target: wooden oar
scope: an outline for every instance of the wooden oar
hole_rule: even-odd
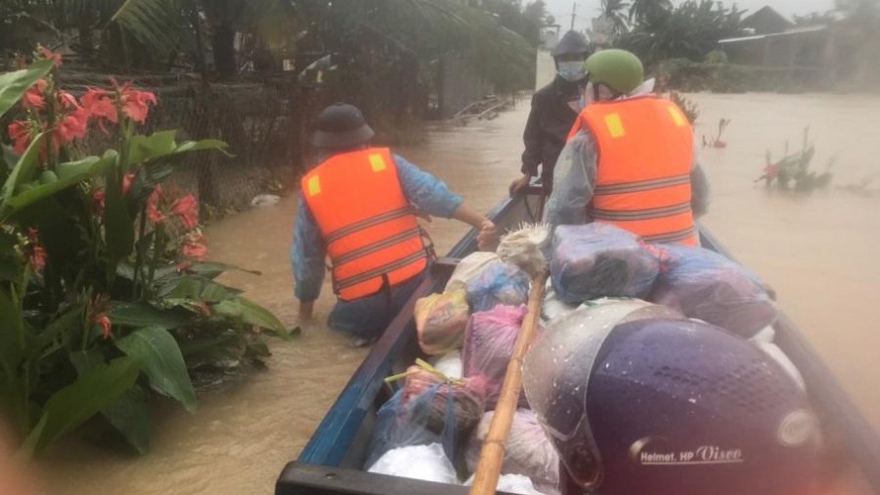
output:
[[[518,402],[522,383],[522,363],[537,331],[547,278],[547,274],[544,272],[533,278],[528,304],[528,312],[523,321],[521,330],[516,339],[513,355],[508,365],[504,381],[487,436],[483,444],[474,482],[470,491],[470,495],[490,495],[495,493],[506,451],[507,441]]]

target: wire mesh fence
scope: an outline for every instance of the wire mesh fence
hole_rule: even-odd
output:
[[[299,83],[291,77],[248,79],[206,84],[200,80],[176,75],[116,75],[76,72],[63,73],[62,86],[77,95],[94,86],[108,87],[111,76],[120,81],[132,81],[138,87],[155,93],[159,104],[151,110],[148,121],[138,132],[148,134],[160,130],[178,130],[178,140],[218,139],[227,142],[230,156],[205,152],[187,155],[177,166],[170,180],[176,187],[195,193],[210,212],[221,214],[246,207],[255,196],[262,193],[277,193],[291,186],[304,169],[308,152],[307,139],[310,122],[323,102],[320,88]],[[98,132],[90,132],[88,139],[76,146],[79,154],[97,154],[114,145],[115,135]]]

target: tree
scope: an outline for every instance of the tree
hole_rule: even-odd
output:
[[[601,7],[601,16],[610,26],[612,31],[612,35],[620,36],[628,31],[628,24],[626,12],[629,6],[629,4],[623,0],[602,0]]]
[[[638,25],[668,14],[673,8],[672,0],[633,0],[629,12],[629,21],[635,25]]]
[[[628,49],[636,53],[647,66],[664,60],[674,58],[687,58],[696,62],[702,61],[706,55],[714,49],[720,39],[738,36],[742,33],[740,23],[744,12],[736,7],[726,8],[721,3],[710,0],[687,0],[674,9],[667,15],[647,19],[634,30],[619,41],[618,46]]]
[[[858,86],[869,87],[870,83],[880,81],[880,38],[880,0],[837,0],[835,11],[844,18],[839,23],[858,39],[857,52],[854,58],[855,66],[844,70],[852,73],[853,80]]]

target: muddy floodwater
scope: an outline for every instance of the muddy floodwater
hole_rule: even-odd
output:
[[[719,118],[732,120],[723,137],[726,149],[705,148],[701,155],[712,184],[712,204],[704,221],[740,260],[760,274],[778,291],[780,307],[798,324],[874,426],[880,429],[880,311],[880,194],[880,180],[856,191],[845,189],[880,171],[880,97],[824,95],[746,95],[694,95],[702,111],[697,126],[698,138],[716,133]],[[273,342],[267,370],[253,373],[241,380],[199,394],[199,409],[193,416],[172,405],[157,406],[152,453],[140,459],[96,448],[74,438],[61,443],[38,466],[47,493],[68,495],[129,494],[267,495],[285,463],[295,458],[367,351],[350,347],[349,341],[316,325],[308,328],[294,343]],[[465,127],[435,126],[426,145],[397,151],[443,179],[478,210],[487,211],[506,194],[507,184],[518,175],[522,131],[528,111],[527,101],[493,121],[473,123]],[[224,280],[247,291],[247,296],[264,304],[292,326],[296,313],[289,259],[296,200],[292,196],[273,206],[242,213],[208,228],[213,258],[263,272],[262,276],[230,274]],[[835,156],[833,187],[808,196],[770,192],[752,182],[761,174],[767,149],[779,158],[788,139],[790,151],[800,149],[803,128],[809,124],[817,148],[813,167],[819,171]],[[437,219],[427,226],[442,254],[467,230],[462,224]],[[316,320],[323,321],[333,302],[328,285],[316,307]]]

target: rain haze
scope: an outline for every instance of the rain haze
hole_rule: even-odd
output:
[[[814,12],[824,12],[834,8],[834,0],[779,0],[775,1],[757,0],[740,0],[738,1],[723,1],[724,6],[731,6],[735,5],[750,12],[754,12],[768,4],[785,16],[804,15]],[[547,12],[556,18],[556,23],[566,30],[570,27],[573,4],[577,4],[575,15],[575,27],[582,30],[589,26],[589,19],[598,16],[602,0],[580,0],[576,2],[569,0],[544,0],[547,6]],[[675,5],[682,2],[674,1]]]

